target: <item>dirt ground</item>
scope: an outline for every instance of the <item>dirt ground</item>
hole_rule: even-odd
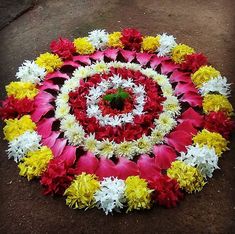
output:
[[[38,0],[33,7],[28,7],[20,14],[12,14],[8,24],[0,32],[0,82],[0,100],[5,97],[4,86],[14,79],[15,72],[24,59],[34,59],[41,53],[49,50],[49,42],[61,35],[70,38],[87,35],[88,31],[98,28],[105,28],[109,31],[119,30],[125,27],[135,27],[145,34],[153,34],[167,32],[176,36],[178,41],[188,44],[208,56],[210,62],[224,75],[229,78],[230,82],[235,83],[235,72],[234,68],[235,54],[235,21],[234,17],[235,5],[235,0],[180,0],[176,1],[172,0],[85,0],[54,0],[42,1]],[[226,153],[220,161],[220,170],[216,171],[213,177],[205,187],[203,191],[194,195],[188,195],[177,208],[169,209],[155,207],[148,211],[133,212],[106,216],[103,212],[96,209],[89,210],[85,212],[71,209],[66,206],[63,198],[46,197],[42,195],[41,187],[37,181],[29,182],[19,176],[16,164],[12,161],[8,161],[6,153],[7,143],[3,139],[2,130],[1,132],[0,150],[1,148],[0,173],[0,233],[4,234],[21,233],[97,233],[202,233],[235,233],[235,136],[231,139],[230,152]],[[233,103],[235,108],[235,85],[233,85]]]

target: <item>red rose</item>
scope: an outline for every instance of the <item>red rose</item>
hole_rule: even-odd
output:
[[[66,38],[59,38],[58,41],[55,41],[55,40],[51,42],[50,47],[51,51],[56,54],[60,56],[60,57],[64,59],[68,59],[72,57],[72,54],[76,52],[75,48],[72,42]]]
[[[140,51],[141,45],[142,40],[143,42],[142,36],[140,32],[133,28],[127,28],[122,31],[122,35],[120,39],[123,44],[126,50],[127,49],[136,51]]]

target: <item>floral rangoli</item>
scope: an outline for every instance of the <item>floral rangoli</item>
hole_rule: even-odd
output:
[[[88,37],[79,37],[72,42],[64,37],[51,42],[51,51],[40,55],[35,61],[26,61],[20,66],[16,76],[19,81],[12,82],[6,86],[7,98],[1,103],[0,114],[6,125],[3,130],[9,145],[7,152],[9,158],[18,163],[19,174],[29,180],[39,179],[45,194],[63,195],[69,207],[83,209],[97,207],[107,214],[123,210],[128,211],[151,208],[154,204],[167,207],[175,207],[183,198],[185,193],[199,192],[212,176],[215,169],[219,169],[218,160],[228,148],[230,133],[235,124],[231,118],[233,108],[228,99],[230,92],[230,85],[220,72],[208,64],[207,58],[187,45],[177,43],[172,35],[163,34],[155,36],[143,36],[137,29],[127,28],[119,32],[108,33],[104,30],[96,30],[89,32]]]

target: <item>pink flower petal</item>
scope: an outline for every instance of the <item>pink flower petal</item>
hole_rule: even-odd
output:
[[[198,91],[195,86],[192,82],[190,83],[183,83],[179,82],[175,88],[175,91],[174,91],[177,96],[178,96],[185,93],[191,92],[198,93]]]
[[[74,163],[76,159],[76,147],[72,146],[68,145],[70,146],[65,146],[65,147],[62,153],[59,157],[65,161],[67,165],[68,166],[72,166]]]
[[[36,105],[37,106],[41,106],[43,104],[47,104],[52,101],[55,100],[55,97],[51,94],[47,92],[43,91],[40,91],[36,97],[35,96],[34,102]]]
[[[156,56],[152,56],[150,63],[151,68],[156,69],[157,66],[163,62],[161,61],[168,60],[170,59],[167,57],[159,57],[155,55]]]
[[[100,181],[101,180],[105,177],[116,176],[118,175],[117,171],[115,167],[115,164],[110,160],[103,157],[101,157],[100,160],[98,167],[96,170],[95,174],[99,177]]]
[[[145,179],[148,180],[157,177],[161,174],[161,170],[155,162],[155,159],[153,158],[151,158],[147,155],[141,155],[137,162],[137,166],[138,166],[140,174],[140,177]]]
[[[69,79],[69,76],[66,74],[59,71],[54,71],[56,72],[49,73],[46,75],[45,80],[55,79],[56,78]]]
[[[140,66],[145,66],[150,60],[152,56],[152,54],[144,53],[136,53],[136,57],[137,61],[142,65]]]
[[[37,130],[38,134],[42,136],[42,138],[48,138],[52,133],[52,126],[55,120],[55,118],[47,118],[49,119],[44,119],[37,123]]]
[[[80,55],[76,56],[73,56],[73,61],[77,62],[75,61],[77,61],[86,65],[91,65],[91,61],[88,55]]]
[[[191,107],[189,108],[184,112],[182,114],[178,120],[180,122],[186,121],[186,120],[191,122],[193,126],[198,127],[202,127],[203,121],[203,116],[198,113],[192,108]]]
[[[173,130],[178,131],[185,131],[192,134],[192,135],[196,135],[198,131],[196,128],[194,128],[191,121],[186,120],[184,121],[183,121]]]
[[[179,68],[179,65],[176,64],[170,61],[163,61],[161,64],[161,73],[163,74],[167,74],[171,72],[172,72],[178,68]]]
[[[54,109],[54,106],[53,106],[49,104],[43,104],[45,105],[37,106],[37,107],[31,115],[31,117],[34,122],[38,122],[43,116],[49,112],[49,111]]]
[[[138,175],[139,173],[138,168],[136,163],[123,157],[120,157],[118,162],[115,167],[117,171],[118,177],[119,178],[124,180],[129,176]]]
[[[116,60],[119,50],[120,49],[116,49],[111,48],[107,49],[104,51],[104,55],[108,58],[112,60]]]
[[[157,145],[153,147],[153,152],[155,156],[155,163],[162,169],[168,169],[171,165],[172,162],[175,161],[176,157],[176,152],[172,147],[164,145]]]
[[[48,81],[44,81],[43,83],[44,84],[40,86],[39,89],[40,90],[42,91],[43,90],[49,89],[58,91],[59,90],[59,86],[55,84],[49,80]]]
[[[52,133],[49,137],[45,138],[42,139],[42,144],[50,148],[53,147],[56,141],[60,134],[60,132],[56,132],[52,131]]]
[[[120,50],[121,55],[122,55],[126,62],[131,62],[135,57],[136,52],[132,51],[124,50]]]
[[[183,72],[176,70],[171,74],[170,78],[170,82],[172,83],[179,82],[191,83],[192,82],[190,77],[190,73]]]
[[[96,51],[94,54],[90,55],[90,58],[94,60],[99,61],[104,59],[104,52],[102,51]]]
[[[191,145],[192,143],[192,135],[190,133],[183,131],[173,131],[175,132],[171,132],[165,139],[166,143],[171,146],[178,152],[186,152],[186,146]]]
[[[71,66],[75,68],[80,67],[78,66],[82,66],[77,63],[73,61],[64,61],[63,65],[61,66],[63,67],[67,66]]]
[[[188,103],[193,107],[199,106],[200,108],[202,105],[202,97],[197,93],[191,92],[187,92],[189,93],[184,93],[182,97],[180,99],[181,102],[186,102]]]
[[[67,141],[68,140],[64,139],[58,138],[60,139],[57,139],[53,147],[51,147],[51,149],[55,158],[61,155],[66,145]]]

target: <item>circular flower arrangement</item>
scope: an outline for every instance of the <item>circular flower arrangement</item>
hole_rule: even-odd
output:
[[[107,214],[123,209],[127,211],[151,208],[154,203],[168,207],[174,207],[182,199],[185,192],[192,193],[201,190],[218,166],[218,159],[228,148],[228,139],[234,124],[231,118],[233,109],[227,98],[230,94],[230,85],[220,72],[208,64],[206,57],[185,44],[177,44],[173,36],[165,34],[154,36],[143,36],[137,29],[127,29],[109,34],[104,30],[95,30],[89,33],[88,37],[78,38],[72,42],[63,37],[51,43],[51,53],[43,53],[34,61],[25,61],[16,74],[17,82],[12,82],[6,86],[7,99],[1,102],[1,116],[5,123],[4,131],[5,139],[9,141],[8,156],[17,162],[21,175],[29,180],[39,178],[46,194],[57,194],[66,196],[66,204],[73,208],[90,208],[96,206]]]

